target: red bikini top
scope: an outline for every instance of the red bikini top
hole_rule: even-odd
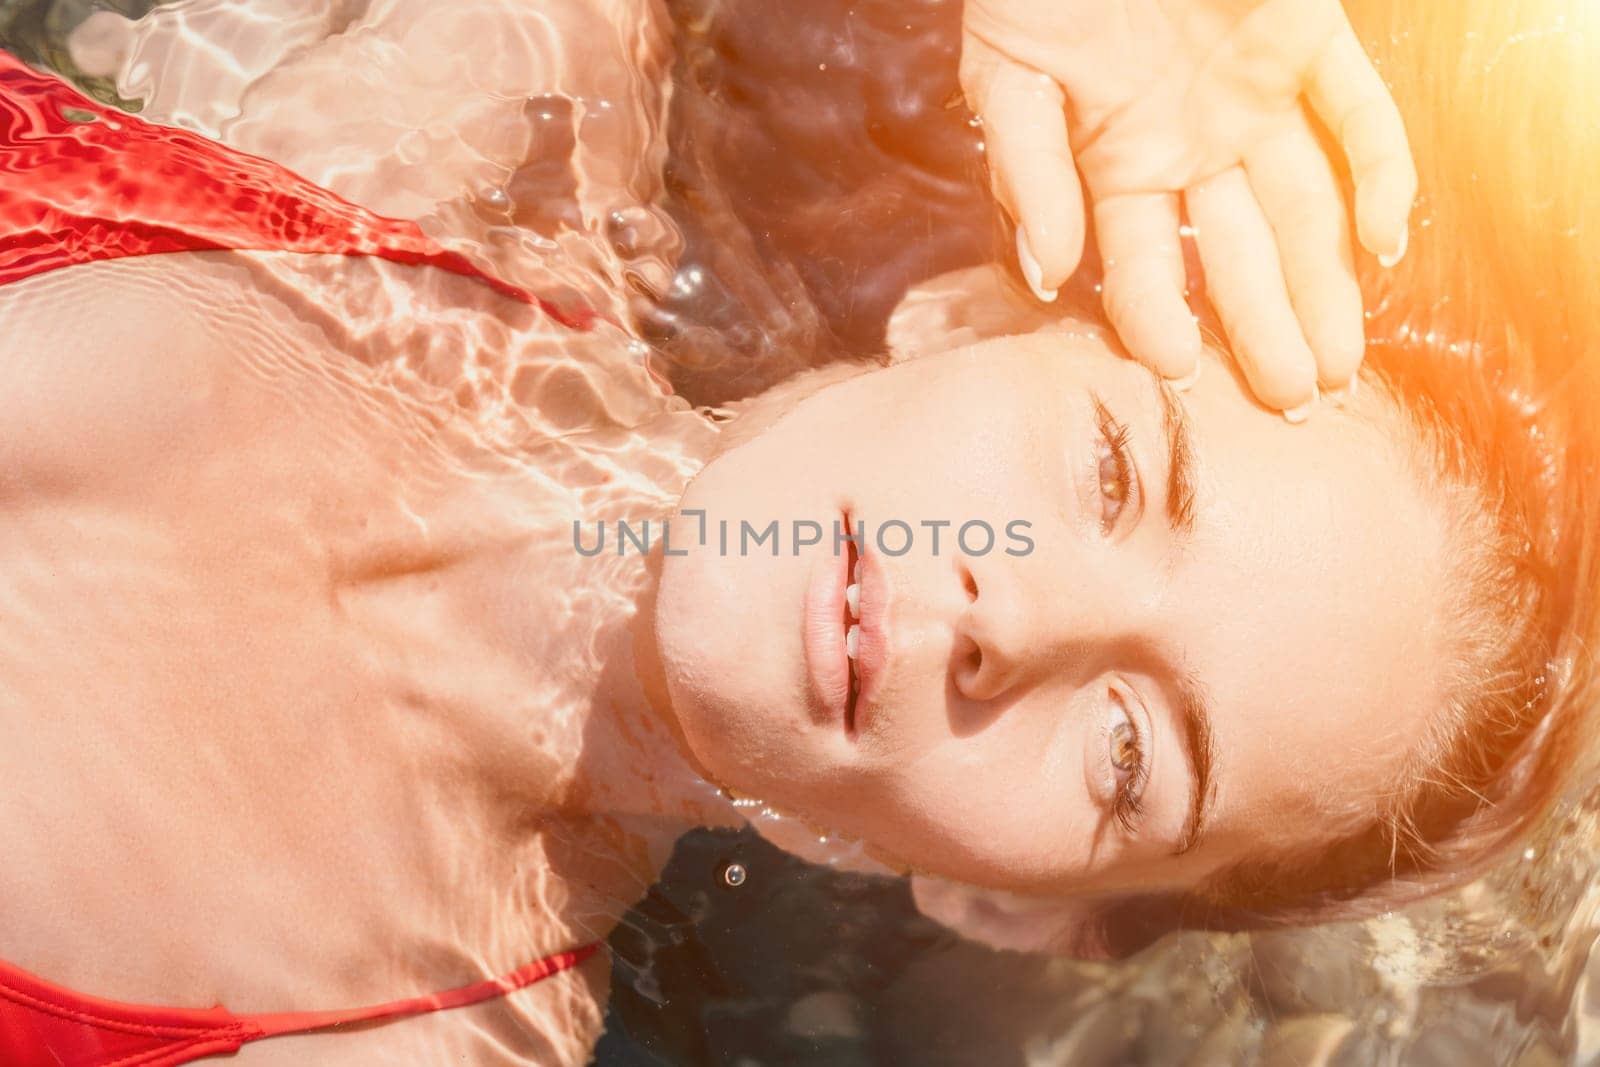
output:
[[[556,308],[526,290],[501,281],[428,238],[414,222],[378,216],[268,160],[244,154],[187,130],[155,125],[93,101],[57,78],[42,75],[0,50],[0,285],[74,264],[165,252],[217,250],[263,250],[373,256],[409,265],[428,265],[481,280],[505,296],[537,305],[565,326],[586,330],[597,317],[593,311]]]
[[[268,161],[249,156],[184,130],[160,127],[101,105],[0,51],[0,285],[75,264],[162,252],[244,249],[375,256],[407,264],[424,264],[482,280],[502,294],[540,306],[558,322],[583,330],[594,321],[593,312],[556,309],[529,292],[498,280],[426,237],[414,222],[381,218]],[[9,1067],[165,1067],[235,1051],[246,1041],[417,1015],[498,998],[581,963],[599,949],[598,943],[540,959],[506,975],[445,992],[343,1011],[235,1015],[221,1006],[202,1010],[124,1004],[76,993],[0,962],[0,1062]]]

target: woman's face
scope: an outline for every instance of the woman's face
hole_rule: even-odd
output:
[[[673,556],[665,559],[656,621],[674,712],[696,757],[716,781],[866,841],[899,862],[973,884],[1008,889],[1147,890],[1186,886],[1253,851],[1309,843],[1331,834],[1345,818],[1370,814],[1421,736],[1434,701],[1441,530],[1387,421],[1329,408],[1299,427],[1254,406],[1219,360],[1180,398],[1086,330],[1005,338],[859,375],[806,396],[755,436],[718,456],[689,487],[671,532]],[[863,524],[856,658],[846,656],[851,545],[835,546],[833,523]]]

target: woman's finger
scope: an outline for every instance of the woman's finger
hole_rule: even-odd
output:
[[[1399,109],[1346,20],[1312,67],[1307,90],[1313,109],[1340,142],[1349,162],[1355,187],[1357,232],[1362,245],[1379,257],[1384,266],[1393,266],[1403,256],[1407,243],[1407,219],[1417,192],[1418,177]]]
[[[1019,226],[1018,253],[1024,273],[1040,299],[1054,299],[1054,291],[1069,278],[1079,264],[1084,240],[1084,216],[1081,186],[1068,141],[1063,91],[1051,77],[1013,62],[969,36],[964,47],[963,70],[968,100],[982,118],[988,159],[997,196]]]
[[[1234,354],[1255,394],[1264,404],[1283,411],[1292,422],[1306,418],[1317,397],[1317,366],[1292,309],[1273,233],[1241,167],[1235,166],[1188,189],[1185,198],[1205,276],[1208,295],[1222,322]]]
[[[1186,276],[1179,234],[1179,208],[1176,194],[1153,193],[1115,196],[1094,203],[1094,221],[1096,237],[1103,263],[1102,298],[1109,320],[1132,355],[1168,379],[1187,380],[1200,364],[1201,340],[1198,326],[1185,299]]]
[[[1306,121],[1302,120],[1251,148],[1243,162],[1251,189],[1275,236],[1289,297],[1316,361],[1322,386],[1344,388],[1358,368],[1365,351],[1362,299],[1355,272],[1344,199],[1325,153]]]

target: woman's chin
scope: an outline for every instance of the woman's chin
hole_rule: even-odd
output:
[[[736,802],[752,828],[763,838],[780,849],[809,863],[838,871],[888,877],[899,876],[901,869],[864,842],[847,835],[830,831],[800,817],[786,814],[767,802],[751,797]]]

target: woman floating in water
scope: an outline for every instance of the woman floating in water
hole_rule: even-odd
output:
[[[275,164],[110,111],[5,60],[0,364],[11,408],[0,434],[5,539],[0,676],[7,714],[0,1039],[12,1063],[174,1063],[243,1047],[241,1063],[583,1062],[601,1026],[608,967],[593,947],[654,878],[680,832],[744,821],[734,797],[755,797],[860,844],[871,863],[909,873],[925,908],[976,937],[1056,951],[1115,952],[1181,925],[1300,921],[1388,906],[1477,872],[1549,803],[1580,739],[1579,584],[1591,577],[1562,457],[1512,418],[1503,432],[1406,367],[1357,369],[1348,319],[1360,316],[1340,200],[1298,101],[1306,86],[1352,155],[1361,243],[1391,258],[1403,250],[1410,166],[1387,102],[1335,7],[1307,0],[1250,8],[1194,1],[1146,30],[1233,104],[1269,117],[1260,136],[1172,119],[1173,84],[1076,64],[1114,47],[1011,32],[1038,13],[993,2],[969,9],[968,90],[993,133],[1000,198],[1020,220],[1026,273],[1042,296],[1073,270],[1080,236],[1047,190],[1085,176],[1106,264],[1108,315],[1141,366],[1101,327],[1073,321],[957,347],[901,344],[887,367],[828,366],[712,418],[659,389],[609,306],[583,307],[561,257],[627,269],[600,241],[606,188],[650,194],[657,129],[647,110],[617,115],[579,169],[572,233],[543,248],[510,240],[516,200],[478,174],[528,150],[523,101],[569,91],[630,100],[636,71],[660,71],[658,29],[634,11],[385,3],[347,27],[287,18],[235,67],[300,58],[251,84],[227,138]],[[1179,305],[1178,196],[1201,227],[1206,276],[1239,357],[1206,348]],[[580,552],[573,528],[671,521],[673,550]],[[772,524],[827,535],[725,547],[714,531]],[[191,47],[156,16],[112,50]],[[351,121],[314,138],[290,119],[310,100]],[[464,259],[437,228],[452,218],[490,255]],[[584,62],[538,66],[551,26]],[[1319,382],[1346,394],[1293,426]],[[1024,536],[985,547],[971,523]],[[1285,222],[1295,181],[1309,209]]]

